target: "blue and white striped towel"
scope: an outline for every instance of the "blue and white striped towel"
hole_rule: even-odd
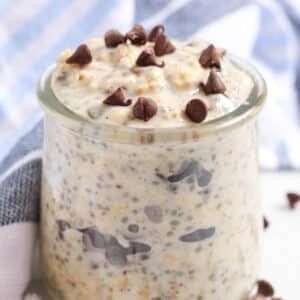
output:
[[[266,78],[269,89],[269,101],[259,121],[260,133],[260,167],[268,169],[300,167],[300,62],[299,58],[300,10],[297,5],[297,0],[278,1],[266,0],[257,1],[237,0],[117,0],[62,0],[58,1],[44,0],[0,0],[0,244],[0,300],[21,299],[23,291],[29,280],[31,255],[33,247],[35,228],[38,221],[39,191],[41,164],[42,116],[36,100],[35,91],[36,82],[45,68],[54,61],[58,53],[68,47],[75,47],[88,36],[100,36],[108,29],[113,27],[125,32],[135,23],[140,23],[149,28],[158,23],[164,23],[170,36],[180,39],[198,35],[226,48],[254,62]]]

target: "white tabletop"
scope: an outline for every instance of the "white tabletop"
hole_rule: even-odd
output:
[[[288,191],[300,192],[300,173],[284,172],[279,173],[263,173],[261,177],[261,185],[263,204],[263,211],[270,222],[270,226],[263,236],[263,265],[261,278],[269,280],[274,286],[276,291],[276,295],[281,297],[285,300],[300,300],[300,284],[299,280],[300,276],[300,204],[296,210],[289,210],[285,196]],[[38,280],[33,285],[33,290],[38,289],[40,292],[40,285]]]
[[[300,300],[300,285],[299,281],[300,277],[300,204],[294,211],[288,208],[285,196],[288,191],[300,192],[300,173],[287,173],[265,173],[262,177],[262,188],[263,210],[265,214],[271,223],[269,229],[264,233],[263,264],[262,276],[272,282],[276,290],[277,294],[285,300]]]

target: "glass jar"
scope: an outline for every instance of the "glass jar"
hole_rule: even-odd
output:
[[[260,262],[260,233],[262,229],[262,221],[258,191],[258,173],[255,117],[261,108],[266,96],[265,82],[254,68],[232,56],[232,61],[252,77],[255,84],[248,101],[233,112],[215,120],[188,128],[150,129],[138,129],[119,126],[93,124],[74,114],[60,104],[51,91],[50,80],[53,67],[46,72],[40,83],[38,94],[45,113],[44,155],[43,162],[41,237],[41,249],[46,287],[53,300],[120,300],[244,300],[258,277]]]

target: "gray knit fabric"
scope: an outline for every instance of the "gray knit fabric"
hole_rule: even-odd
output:
[[[41,158],[33,158],[33,159],[24,164],[12,172],[9,172],[9,176],[5,177],[0,184],[0,226],[18,222],[23,222],[30,221],[37,222],[39,218],[40,187],[41,171]],[[36,150],[41,149],[43,132],[42,122],[39,122],[32,130],[20,139],[0,165],[0,176],[4,174],[12,168],[22,158]]]
[[[11,174],[11,175],[0,184],[0,225],[7,225],[13,223],[30,221],[37,222],[39,218],[40,187],[41,161],[40,159],[35,159],[24,165]]]

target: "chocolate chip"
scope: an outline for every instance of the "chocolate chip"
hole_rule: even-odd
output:
[[[151,99],[152,98],[139,97],[133,108],[133,113],[134,117],[141,120],[146,121],[150,120],[157,112],[157,106],[156,102]]]
[[[164,62],[163,62],[159,64],[156,61],[155,55],[153,50],[151,49],[153,48],[148,48],[143,51],[142,52],[139,56],[136,62],[136,65],[141,67],[154,66],[162,67],[164,66]]]
[[[147,33],[143,26],[139,25],[135,25],[126,35],[126,39],[129,39],[133,45],[144,45],[147,41]]]
[[[290,209],[295,209],[296,205],[300,200],[300,195],[295,193],[287,193],[287,197]]]
[[[88,227],[90,228],[79,229],[79,231],[83,233],[82,240],[86,250],[90,251],[96,249],[101,249],[105,248],[106,243],[105,242],[105,238],[103,234],[95,227]]]
[[[118,88],[115,92],[106,98],[103,102],[103,103],[114,106],[129,106],[132,102],[132,100],[130,99],[126,100],[125,96],[121,88]]]
[[[109,48],[114,48],[118,46],[120,44],[125,43],[125,36],[120,33],[119,31],[115,30],[110,30],[108,31],[107,31],[104,38],[106,46]]]
[[[58,220],[56,221],[58,228],[58,235],[60,239],[64,240],[64,231],[66,231],[66,230],[71,228],[71,225],[67,222],[63,220]]]
[[[165,34],[160,34],[157,38],[154,47],[154,49],[156,56],[161,56],[174,52],[176,49],[169,39]]]
[[[213,44],[210,44],[207,48],[203,50],[199,59],[199,63],[205,68],[214,67],[220,70],[221,69],[221,65],[220,58],[222,58],[224,56],[224,52],[220,51],[217,50]]]
[[[117,246],[122,248],[122,247],[117,239],[118,238],[116,238],[113,236],[109,236],[106,241],[106,245],[107,247],[112,246]]]
[[[157,42],[156,41],[159,35],[164,34],[165,30],[165,27],[164,26],[159,24],[160,25],[156,25],[151,31],[149,35],[149,41],[153,42]]]
[[[210,227],[206,229],[199,229],[190,233],[183,235],[179,238],[180,241],[185,242],[196,242],[205,240],[211,237],[215,234],[215,227]]]
[[[264,280],[258,280],[257,283],[258,291],[257,289],[257,294],[266,297],[272,297],[274,294],[274,289],[270,283],[268,281]]]
[[[226,88],[222,81],[217,74],[218,73],[214,70],[211,70],[207,81],[206,84],[202,83],[200,84],[206,95],[224,93],[226,90]]]
[[[212,174],[202,166],[199,166],[198,164],[198,168],[196,170],[197,182],[200,187],[202,187],[206,186],[210,183],[212,176]]]
[[[134,255],[138,253],[147,253],[151,251],[151,247],[148,245],[143,243],[135,242],[131,242],[129,247],[125,250],[127,250],[127,255]]]
[[[185,111],[186,114],[190,120],[196,123],[200,123],[205,120],[206,117],[208,112],[208,108],[204,101],[203,101],[200,99],[192,99],[187,103]]]
[[[162,222],[163,218],[163,212],[160,206],[156,205],[149,205],[144,207],[144,212],[146,216],[147,216],[150,221],[157,224]]]
[[[266,229],[269,227],[269,221],[268,220],[264,215],[263,220],[263,228]]]
[[[110,246],[106,248],[105,255],[106,258],[109,263],[115,266],[125,266],[127,263],[126,250],[119,246]]]
[[[168,181],[172,183],[178,182],[193,174],[195,171],[197,167],[197,163],[195,160],[191,160],[189,161],[184,161],[180,167],[177,172],[167,178]]]
[[[81,66],[91,63],[92,59],[92,56],[90,50],[86,44],[83,44],[79,46],[75,51],[66,61],[67,64],[77,64]]]
[[[128,231],[133,233],[137,233],[139,230],[139,226],[136,224],[132,224],[128,225]]]

